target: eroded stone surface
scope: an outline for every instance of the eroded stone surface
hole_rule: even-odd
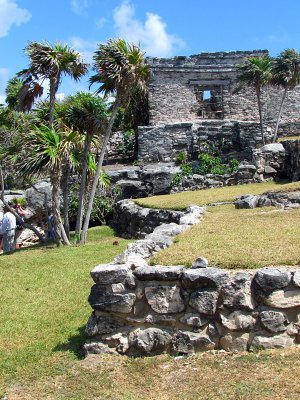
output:
[[[221,337],[220,340],[220,348],[226,351],[231,352],[239,352],[248,350],[249,333],[227,333],[227,334]]]
[[[179,313],[185,309],[185,304],[181,292],[180,288],[177,286],[157,286],[153,287],[145,287],[145,294],[148,302],[151,308],[156,312],[160,314],[173,313]]]
[[[294,339],[287,335],[267,336],[262,336],[258,335],[253,338],[250,349],[262,349],[281,348],[285,348],[290,347],[294,345]]]
[[[117,312],[124,313],[130,313],[136,299],[136,295],[133,293],[112,293],[104,291],[96,285],[94,285],[91,290],[89,298],[89,302],[92,308],[96,310]]]
[[[270,294],[268,297],[264,298],[264,304],[265,304],[271,307],[282,309],[286,309],[290,308],[299,307],[300,305],[300,290],[298,289],[296,290],[277,290]]]
[[[297,287],[300,287],[300,270],[297,270],[293,275],[292,282],[293,280],[293,284]]]
[[[272,333],[277,333],[286,331],[288,322],[286,315],[280,312],[270,310],[268,311],[262,311],[260,314],[260,321],[263,327],[267,330]]]
[[[253,310],[254,306],[254,303],[251,292],[251,284],[253,275],[250,273],[245,273],[241,272],[232,277],[229,282],[224,284],[221,291],[222,300],[224,305],[229,308]]]
[[[130,269],[129,270],[129,265],[125,264],[119,265],[105,264],[101,264],[97,266],[91,271],[91,276],[95,283],[101,284],[101,285],[117,283],[123,283]]]
[[[172,352],[176,354],[192,354],[198,351],[205,351],[214,349],[215,343],[211,341],[209,337],[202,333],[198,333],[186,331],[179,331],[173,336],[172,343]]]
[[[220,315],[222,323],[224,327],[231,331],[250,331],[253,327],[256,321],[255,318],[252,317],[251,313],[247,313],[242,311],[235,311],[227,315],[221,313]]]
[[[289,272],[278,269],[272,268],[264,268],[258,271],[257,271],[254,277],[255,282],[264,292],[268,292],[284,288],[289,284],[291,279],[291,275]]]
[[[214,315],[217,307],[218,293],[216,290],[210,289],[198,289],[200,290],[193,291],[190,296],[190,298],[189,305],[200,313],[207,315]]]
[[[220,288],[228,279],[228,274],[220,269],[212,268],[204,268],[202,269],[188,269],[183,271],[182,277],[183,285],[187,288],[199,288],[203,287]]]
[[[166,266],[161,266],[158,265],[154,266],[142,267],[135,269],[134,274],[139,280],[146,281],[153,281],[151,280],[160,281],[168,281],[179,280],[181,276],[184,269],[184,267],[182,266],[174,266],[170,267]]]
[[[204,316],[199,315],[201,314],[192,313],[188,313],[184,315],[180,320],[182,323],[187,325],[195,329],[199,328],[203,326],[209,322],[209,319]]]
[[[167,351],[173,337],[167,332],[157,328],[149,328],[145,329],[139,328],[129,333],[129,346],[128,355],[138,356],[145,355],[155,355],[160,354]]]

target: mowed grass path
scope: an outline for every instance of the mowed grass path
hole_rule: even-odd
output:
[[[172,246],[160,252],[150,262],[154,264],[173,265],[183,264],[191,265],[194,260],[200,256],[205,256],[209,261],[211,266],[215,265],[222,268],[236,269],[255,268],[271,265],[298,265],[300,261],[300,209],[283,211],[275,208],[237,209],[232,204],[215,207],[208,207],[207,212],[201,222],[178,236]]]
[[[243,185],[229,186],[196,191],[186,191],[174,194],[149,197],[136,200],[136,203],[144,207],[182,210],[186,209],[189,205],[193,204],[200,205],[198,206],[219,202],[224,202],[233,201],[237,196],[245,194],[252,194],[257,195],[262,194],[268,191],[277,190],[281,191],[286,190],[291,190],[300,189],[300,182],[286,183],[276,183],[272,181]]]
[[[98,264],[112,261],[115,255],[123,251],[129,242],[123,239],[119,240],[119,246],[112,246],[115,238],[112,230],[108,226],[89,229],[88,243],[84,246],[74,246],[57,248],[53,246],[35,247],[25,250],[18,251],[11,255],[0,257],[1,278],[0,283],[0,381],[3,385],[5,381],[36,379],[42,375],[50,376],[63,372],[70,361],[79,357],[85,339],[84,328],[91,311],[87,299],[93,282],[89,273],[92,268]]]

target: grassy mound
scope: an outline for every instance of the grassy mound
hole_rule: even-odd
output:
[[[144,207],[180,210],[186,209],[189,205],[194,204],[201,206],[202,205],[220,202],[234,201],[237,196],[247,194],[259,195],[269,191],[280,191],[300,189],[300,182],[286,183],[278,183],[271,181],[245,185],[227,186],[222,188],[214,188],[205,190],[193,191],[187,191],[169,195],[164,195],[144,198],[136,200],[136,203]]]

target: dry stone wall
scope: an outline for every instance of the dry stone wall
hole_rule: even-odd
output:
[[[204,257],[197,259],[189,269],[183,266],[149,266],[146,260],[157,251],[171,245],[173,239],[179,233],[200,221],[205,211],[202,207],[192,206],[186,212],[177,214],[177,222],[165,223],[165,215],[162,213],[161,225],[152,228],[152,232],[136,242],[129,245],[125,252],[116,257],[111,264],[98,265],[91,273],[94,284],[88,299],[93,311],[85,329],[90,338],[85,345],[85,354],[124,354],[132,356],[150,356],[163,353],[178,355],[192,354],[196,352],[217,349],[234,352],[266,348],[278,348],[296,346],[300,345],[300,269],[265,268],[255,271],[230,274],[226,270],[210,267]],[[135,210],[132,201],[122,201],[123,210],[127,209],[129,213],[138,213],[147,227],[147,211],[143,214],[139,208]],[[159,209],[155,218],[159,222]],[[137,230],[140,234],[142,223]]]
[[[86,353],[116,353],[134,356],[145,356],[163,353],[177,354],[190,354],[200,351],[223,349],[227,351],[242,351],[265,348],[279,348],[300,345],[300,270],[286,271],[278,269],[266,268],[253,272],[241,272],[231,276],[223,270],[212,268],[189,269],[182,266],[139,266],[138,261],[123,264],[99,265],[91,273],[94,282],[89,299],[90,304],[94,311],[88,322],[86,330],[91,339],[85,345]]]
[[[201,144],[206,143],[217,148],[225,156],[230,153],[232,158],[234,156],[240,159],[251,159],[252,149],[262,144],[261,139],[259,123],[244,122],[238,121],[206,121],[185,122],[145,127],[139,127],[138,136],[138,159],[144,163],[155,162],[166,162],[175,161],[179,152],[187,152],[190,158],[196,158],[201,148]],[[266,133],[267,139],[271,140],[271,128],[267,128]]]

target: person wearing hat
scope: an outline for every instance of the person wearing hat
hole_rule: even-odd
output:
[[[4,215],[2,223],[3,239],[3,253],[8,253],[14,250],[15,250],[15,239],[16,221],[16,217],[10,212],[8,207],[4,205]]]

